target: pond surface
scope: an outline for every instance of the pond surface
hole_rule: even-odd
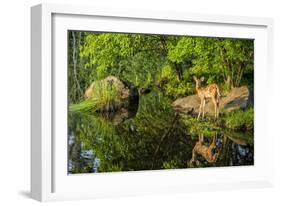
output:
[[[220,128],[210,134],[204,134],[199,131],[195,134],[183,120],[186,116],[175,113],[171,107],[171,101],[158,92],[152,92],[144,96],[141,96],[138,103],[129,108],[124,108],[113,114],[103,115],[95,113],[69,113],[68,122],[68,171],[70,174],[79,173],[89,173],[123,171],[155,170],[164,169],[230,166],[254,165],[253,133],[238,133]]]

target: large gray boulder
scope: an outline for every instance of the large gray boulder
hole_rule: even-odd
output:
[[[243,87],[234,88],[228,93],[220,98],[219,107],[220,112],[227,112],[232,111],[237,109],[241,109],[245,108],[249,106],[253,106],[253,96],[252,91],[251,91],[245,86],[241,86]],[[198,114],[199,111],[200,101],[199,97],[196,95],[191,95],[186,97],[180,98],[178,99],[173,102],[172,107],[177,111],[182,113],[193,114]],[[209,99],[206,103],[205,109],[205,113],[208,114],[214,114],[214,106],[211,100]]]

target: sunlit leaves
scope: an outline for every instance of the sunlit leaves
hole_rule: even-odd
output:
[[[223,90],[227,90],[245,84],[253,86],[253,59],[254,49],[253,40],[210,37],[172,36],[140,34],[80,32],[81,40],[79,51],[79,66],[75,75],[72,71],[72,61],[69,61],[69,87],[71,99],[74,103],[83,99],[82,92],[77,89],[84,90],[94,81],[104,78],[109,75],[113,75],[119,78],[127,80],[131,82],[139,88],[158,86],[171,97],[174,98],[189,94],[195,91],[191,87],[194,83],[191,77],[195,75],[199,77],[204,76],[207,83],[217,83]],[[170,78],[162,88],[158,83],[166,78],[162,73],[165,71],[165,67],[169,67],[172,71]],[[76,75],[79,80],[79,86],[75,79]],[[75,32],[77,37],[79,32]],[[72,41],[70,37],[70,46]],[[72,50],[69,50],[70,56]]]

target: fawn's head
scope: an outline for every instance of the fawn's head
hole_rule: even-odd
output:
[[[193,76],[193,78],[196,83],[196,87],[201,87],[202,85],[203,80],[204,82],[204,77],[202,77],[199,79],[195,76]]]

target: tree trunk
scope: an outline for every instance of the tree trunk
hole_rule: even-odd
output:
[[[235,82],[235,87],[241,86],[240,85],[240,84],[244,71],[245,64],[243,62],[239,64],[238,69],[238,70]]]
[[[227,75],[227,77],[225,81],[226,86],[227,84],[227,89],[229,90],[233,88],[231,76],[229,75]]]
[[[174,67],[176,71],[178,78],[180,81],[183,80],[183,72],[182,68],[180,64],[174,62]]]
[[[79,50],[80,39],[78,40],[79,44],[76,44],[76,39],[75,32],[72,32],[73,44],[72,52],[73,68],[74,77],[77,89],[78,91],[77,98],[78,100],[80,96],[83,96],[83,92],[80,86],[79,79],[78,81],[77,65],[78,65],[77,62],[78,57],[77,56],[77,46],[78,48],[78,52]],[[80,36],[78,37],[81,37],[81,33]]]

